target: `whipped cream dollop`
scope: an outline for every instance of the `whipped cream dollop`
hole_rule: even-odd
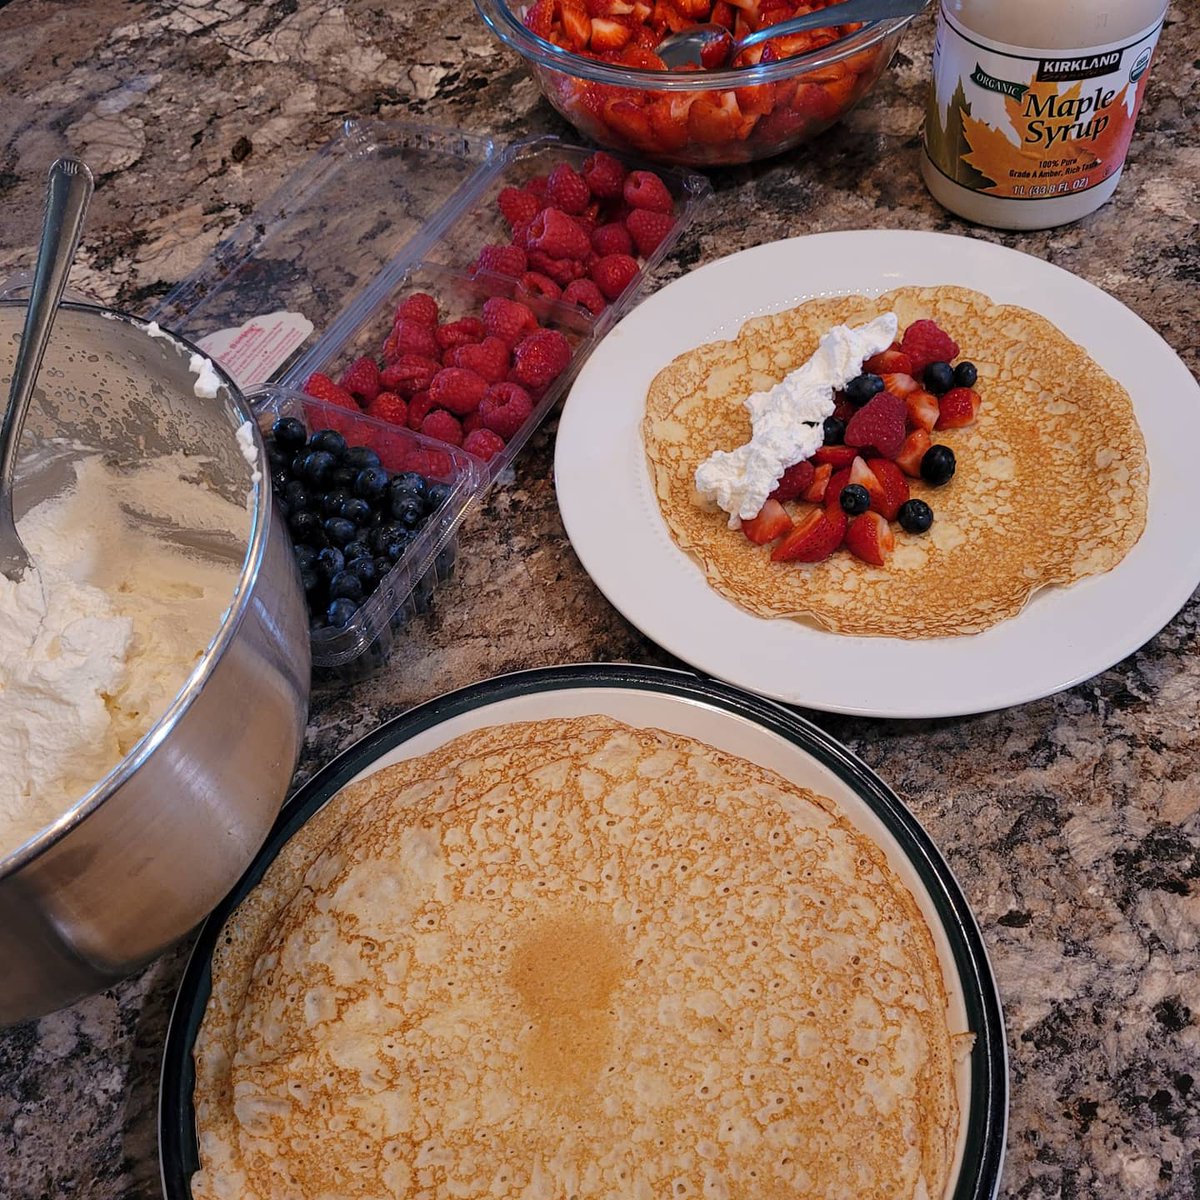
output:
[[[812,357],[767,391],[754,392],[743,402],[751,417],[752,440],[731,451],[716,451],[696,468],[694,479],[697,493],[730,514],[731,529],[756,516],[787,468],[811,456],[823,443],[823,421],[833,413],[835,392],[861,373],[863,361],[891,345],[897,335],[898,321],[895,312],[889,312],[856,329],[845,325],[834,326],[821,339]]]
[[[247,536],[249,513],[197,482],[200,461],[180,454],[154,459],[131,471],[117,471],[96,454],[74,462],[75,485],[33,507],[17,524],[33,563],[17,584],[0,575],[0,859],[63,814],[118,763],[164,713],[219,630],[240,576],[240,563],[197,552],[156,534],[154,529],[173,528],[183,533]]]
[[[189,371],[198,377],[193,386],[194,394],[199,398],[211,399],[216,397],[221,382],[210,359],[198,353],[192,353],[189,362]]]

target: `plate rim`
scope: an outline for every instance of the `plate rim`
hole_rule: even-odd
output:
[[[462,714],[514,697],[584,688],[635,691],[703,702],[712,708],[763,726],[835,773],[887,827],[928,892],[952,951],[972,1032],[970,1106],[960,1173],[951,1200],[994,1200],[999,1188],[1005,1151],[1010,1095],[1006,1031],[999,991],[981,931],[961,885],[931,837],[899,797],[859,756],[812,721],[776,702],[718,680],[701,677],[688,670],[621,663],[588,663],[529,669],[495,676],[437,696],[377,726],[326,764],[288,799],[268,836],[243,876],[199,928],[173,1001],[162,1054],[157,1110],[160,1179],[165,1200],[191,1200],[190,1178],[198,1166],[192,1098],[195,1080],[192,1049],[211,991],[211,955],[226,921],[261,879],[286,842],[350,780],[405,741]]]
[[[731,669],[729,662],[714,662],[692,634],[676,633],[659,612],[640,610],[628,589],[607,568],[600,577],[592,571],[596,554],[589,537],[580,535],[586,518],[584,496],[572,492],[573,469],[565,464],[576,426],[588,430],[581,389],[602,378],[606,360],[600,344],[584,366],[567,397],[556,434],[554,478],[560,514],[570,544],[588,576],[610,604],[647,637],[696,669],[783,703],[852,716],[908,720],[962,716],[995,711],[1045,698],[1095,677],[1142,648],[1176,617],[1200,584],[1200,548],[1190,554],[1188,571],[1180,571],[1172,586],[1153,592],[1136,624],[1137,632],[1111,637],[1103,654],[1094,654],[1091,661],[1068,662],[1052,683],[975,686],[973,693],[953,694],[948,701],[931,692],[919,700],[890,698],[885,702],[822,698],[820,690],[800,692],[784,690],[776,680],[755,680],[753,670]],[[880,246],[893,241],[938,248],[938,255],[952,255],[955,245],[1011,265],[1019,274],[999,278],[992,291],[1002,293],[996,303],[1021,303],[1002,298],[1012,279],[1028,281],[1029,288],[1047,281],[1069,289],[1079,289],[1107,315],[1119,314],[1141,338],[1151,339],[1163,356],[1163,371],[1178,372],[1191,383],[1192,400],[1200,395],[1200,383],[1159,331],[1121,301],[1087,279],[1045,259],[981,237],[930,230],[877,228],[821,231],[779,239],[744,248],[705,263],[674,279],[623,318],[608,335],[644,337],[638,324],[674,291],[695,285],[695,278],[732,269],[730,263],[792,247],[792,254],[800,244],[848,247],[847,260],[878,261]],[[791,300],[771,300],[724,320],[712,334],[697,333],[691,344],[733,337],[745,322],[759,315],[784,311],[812,297],[845,293],[855,287],[867,295],[910,282],[898,276],[889,282],[873,275],[856,283],[853,277],[842,289],[806,286],[802,278],[790,285],[797,295]],[[679,549],[656,510],[663,532],[680,561],[693,569],[687,587],[710,591],[692,557]],[[962,280],[971,270],[949,267],[947,285],[989,290],[980,280]],[[1106,572],[1077,582],[1081,591],[1113,574]],[[964,643],[1010,624],[1007,620],[978,635],[966,635],[951,640]],[[1142,423],[1146,421],[1145,403],[1138,412],[1134,386],[1119,379],[1130,391]],[[731,621],[752,616],[722,596],[723,601],[736,611]],[[644,470],[639,420],[637,424],[638,470]],[[1072,323],[1061,313],[1050,320],[1060,329]],[[849,638],[853,642],[904,641],[908,639]],[[1150,501],[1155,497],[1155,466],[1151,461]],[[806,631],[830,638],[842,636],[806,626]],[[1040,593],[1065,595],[1072,589],[1039,589]],[[798,643],[797,654],[811,652],[811,643]],[[987,658],[977,666],[977,673],[987,677]],[[1089,352],[1104,357],[1103,349],[1092,342]],[[629,359],[639,347],[623,347],[624,357]],[[1010,619],[1017,623],[1028,611],[1027,607]],[[1044,315],[1038,305],[1027,301],[1025,306]],[[1148,512],[1147,532],[1154,518],[1152,507]],[[1086,621],[1095,611],[1074,615]],[[657,357],[655,371],[668,364]],[[687,591],[679,591],[679,600],[686,603]],[[719,305],[713,321],[720,321],[722,310]],[[1185,593],[1182,581],[1186,572],[1188,585]],[[1066,334],[1077,341],[1084,335]],[[690,295],[684,303],[696,303]]]

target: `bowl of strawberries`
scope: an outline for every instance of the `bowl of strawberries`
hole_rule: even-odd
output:
[[[911,17],[840,26],[772,39],[739,53],[721,69],[668,70],[654,50],[666,35],[706,22],[725,26],[735,39],[793,16],[828,6],[832,0],[503,0],[473,0],[478,11],[495,36],[522,55],[549,102],[582,133],[603,146],[666,162],[703,166],[742,163],[774,155],[805,142],[832,125],[870,91],[890,61]]]

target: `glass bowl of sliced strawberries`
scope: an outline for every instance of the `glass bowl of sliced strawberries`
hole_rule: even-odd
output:
[[[729,29],[734,39],[803,12],[827,6],[832,0],[573,0],[473,0],[493,34],[524,57],[547,100],[582,133],[601,145],[661,161],[700,166],[742,163],[774,155],[805,142],[835,123],[874,86],[895,52],[909,18],[834,27],[771,40],[739,53],[726,68],[668,70],[654,50],[665,35],[699,24],[718,23]]]

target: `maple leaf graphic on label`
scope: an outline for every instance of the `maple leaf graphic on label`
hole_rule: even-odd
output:
[[[989,90],[1004,88],[1004,108],[1010,128],[997,128],[964,112],[961,129],[969,150],[962,158],[991,183],[980,190],[1002,196],[1038,196],[1091,187],[1113,174],[1122,164],[1131,139],[1145,74],[1139,82],[1133,105],[1127,105],[1127,84],[1117,91],[1097,85],[1085,92],[1079,83],[1062,92],[1054,81],[1038,81],[1035,74],[1026,85],[1000,84]]]

